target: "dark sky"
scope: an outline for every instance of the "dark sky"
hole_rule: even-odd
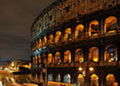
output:
[[[30,32],[30,28],[34,20],[38,15],[42,9],[54,0],[0,0],[0,57],[10,57],[8,56],[19,58],[23,58],[28,59],[28,58],[30,55],[30,39],[31,41]]]

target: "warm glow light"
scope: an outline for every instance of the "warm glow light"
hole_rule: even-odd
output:
[[[96,57],[94,57],[93,60],[94,62],[98,62],[100,60]]]
[[[96,74],[92,74],[91,76],[91,80],[98,80],[99,78]]]
[[[70,34],[71,34],[71,28],[67,28],[66,30],[65,28],[65,33]]]
[[[62,34],[61,31],[57,31],[56,33],[56,37],[57,36]]]
[[[82,71],[84,69],[81,67],[79,67],[79,71]]]
[[[12,67],[15,66],[14,62],[12,62],[11,65]]]
[[[52,53],[49,53],[48,56],[48,64],[52,63],[53,56]]]
[[[92,60],[94,62],[98,62],[99,60],[99,51],[97,47],[93,47],[88,50],[90,51],[89,56],[90,60]]]
[[[84,27],[82,24],[80,24],[76,26],[76,30],[81,31],[83,31]]]
[[[81,74],[79,74],[78,77],[78,79],[84,79],[84,76]]]
[[[109,74],[106,76],[106,80],[109,81],[115,81],[115,77],[114,74]]]
[[[109,16],[109,17],[105,19],[105,24],[113,24],[117,22],[117,18],[114,16]]]
[[[91,67],[90,66],[89,71],[93,72],[91,71],[94,71],[94,69],[95,68]]]

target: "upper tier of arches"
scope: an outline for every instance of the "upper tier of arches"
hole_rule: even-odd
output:
[[[64,42],[67,42],[75,40],[84,40],[85,38],[96,37],[94,38],[99,37],[103,35],[107,36],[118,33],[120,32],[120,25],[119,21],[120,22],[119,18],[118,18],[115,16],[107,16],[109,17],[105,18],[104,23],[102,23],[98,20],[92,20],[87,24],[87,28],[86,25],[82,24],[78,24],[74,27],[70,27],[63,29],[58,30],[54,32],[50,33],[46,35],[41,38],[39,38],[35,41],[34,42],[32,45],[32,49],[35,50],[41,48],[42,48],[48,45],[53,44]]]

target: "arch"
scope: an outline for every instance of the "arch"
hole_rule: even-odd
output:
[[[85,79],[83,75],[81,74],[79,74],[77,78],[77,80],[78,86],[84,86],[85,83]]]
[[[66,74],[64,77],[64,82],[69,83],[71,83],[71,75],[70,74]]]
[[[54,35],[52,34],[50,34],[48,40],[49,38],[48,43],[50,43],[50,44],[54,42]]]
[[[34,63],[37,64],[37,58],[39,57],[35,56],[34,59]]]
[[[114,16],[110,16],[106,18],[104,22],[104,32],[112,33],[116,32],[117,28],[116,29],[118,19],[116,19],[118,18]]]
[[[98,62],[99,60],[99,49],[96,47],[91,47],[89,50],[89,60],[93,61],[94,62]]]
[[[64,53],[64,63],[71,63],[71,51],[70,50],[66,50]]]
[[[106,85],[108,86],[112,86],[112,85],[115,81],[116,80],[114,74],[108,74],[106,77]]]
[[[84,25],[80,24],[78,24],[75,28],[74,38],[76,39],[79,38],[83,37],[84,33],[83,35]]]
[[[47,37],[45,35],[42,40],[42,44],[44,47],[47,43]]]
[[[55,43],[60,41],[62,33],[61,31],[57,31],[55,34]]]
[[[48,81],[53,81],[53,74],[48,74]]]
[[[104,61],[111,62],[116,62],[118,60],[117,55],[117,47],[116,47],[112,45],[108,45],[105,49],[104,54]]]
[[[39,48],[42,48],[42,41],[43,40],[39,39]]]
[[[84,62],[84,58],[83,51],[81,49],[77,49],[75,52],[75,62],[79,63]]]
[[[59,73],[56,78],[56,81],[59,82],[61,81],[61,75]]]
[[[60,64],[61,62],[61,53],[60,52],[56,52],[55,55],[55,62],[56,64]]]
[[[90,36],[97,36],[100,32],[100,28],[101,30],[99,22],[100,21],[94,20],[90,22],[89,27],[89,33],[88,31],[89,35]]]
[[[42,56],[38,55],[38,60],[37,58],[39,65],[41,62],[41,57]]]
[[[71,34],[71,28],[66,28],[65,31],[66,34]]]
[[[39,43],[38,40],[36,40],[35,45],[36,48],[39,48],[39,45],[38,47]]]
[[[95,74],[92,74],[90,77],[90,86],[99,86],[99,76]]]
[[[50,64],[54,63],[54,58],[52,53],[49,53],[48,56],[48,64]]]
[[[72,36],[72,33],[71,28],[66,28],[64,34],[63,41],[66,41],[71,40]]]
[[[38,63],[36,61],[37,56],[34,56],[33,59],[33,64],[34,64]]]

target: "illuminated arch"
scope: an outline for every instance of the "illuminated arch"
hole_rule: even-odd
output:
[[[35,56],[34,59],[34,63],[37,64],[37,58],[39,57]]]
[[[38,55],[38,60],[37,58],[39,65],[41,62],[41,57],[42,56]]]
[[[38,39],[35,43],[35,47],[38,48],[39,48],[39,44]]]
[[[49,53],[48,56],[48,64],[50,64],[54,63],[54,58],[52,53]]]
[[[85,79],[83,75],[81,74],[79,74],[77,78],[77,80],[78,86],[84,86],[85,83]]]
[[[61,31],[57,31],[55,34],[55,43],[60,41],[62,33]]]
[[[48,40],[49,38],[48,43],[50,43],[50,44],[54,42],[54,35],[52,34],[50,34]]]
[[[83,53],[81,49],[77,49],[75,52],[75,62],[79,63],[84,62],[84,57]]]
[[[45,35],[42,40],[42,44],[44,47],[47,43],[47,37]]]
[[[106,85],[108,86],[112,86],[112,85],[115,81],[116,80],[114,74],[108,74],[106,77]]]
[[[80,38],[84,35],[82,34],[84,29],[84,25],[80,24],[76,26],[75,30],[75,34],[73,35],[75,35],[75,39]]]
[[[71,63],[71,52],[72,51],[68,50],[64,52],[64,63]]]
[[[39,39],[39,48],[42,48],[42,41],[43,40]]]
[[[71,40],[72,36],[71,28],[66,28],[64,34],[63,41],[66,41]]]
[[[37,63],[36,60],[36,56],[34,56],[33,59],[33,63],[36,64]]]
[[[95,20],[94,20],[90,22],[89,27],[89,33],[88,31],[89,35],[90,36],[97,36],[98,34],[99,32],[100,34],[100,28],[99,21]]]
[[[56,52],[55,55],[55,63],[60,64],[61,62],[61,53],[60,52]]]
[[[116,32],[116,25],[118,20],[117,19],[115,16],[109,16],[109,17],[105,19],[104,24],[104,32],[106,32],[111,33]]]
[[[91,79],[90,86],[99,86],[99,79],[98,75],[94,74],[93,73],[90,77]]]
[[[113,46],[114,45],[110,45],[106,47],[104,53],[104,61],[111,62],[116,62],[118,60],[117,55],[117,47]]]
[[[96,47],[91,47],[89,50],[89,60],[93,61],[94,62],[98,62],[99,60],[99,49]]]

